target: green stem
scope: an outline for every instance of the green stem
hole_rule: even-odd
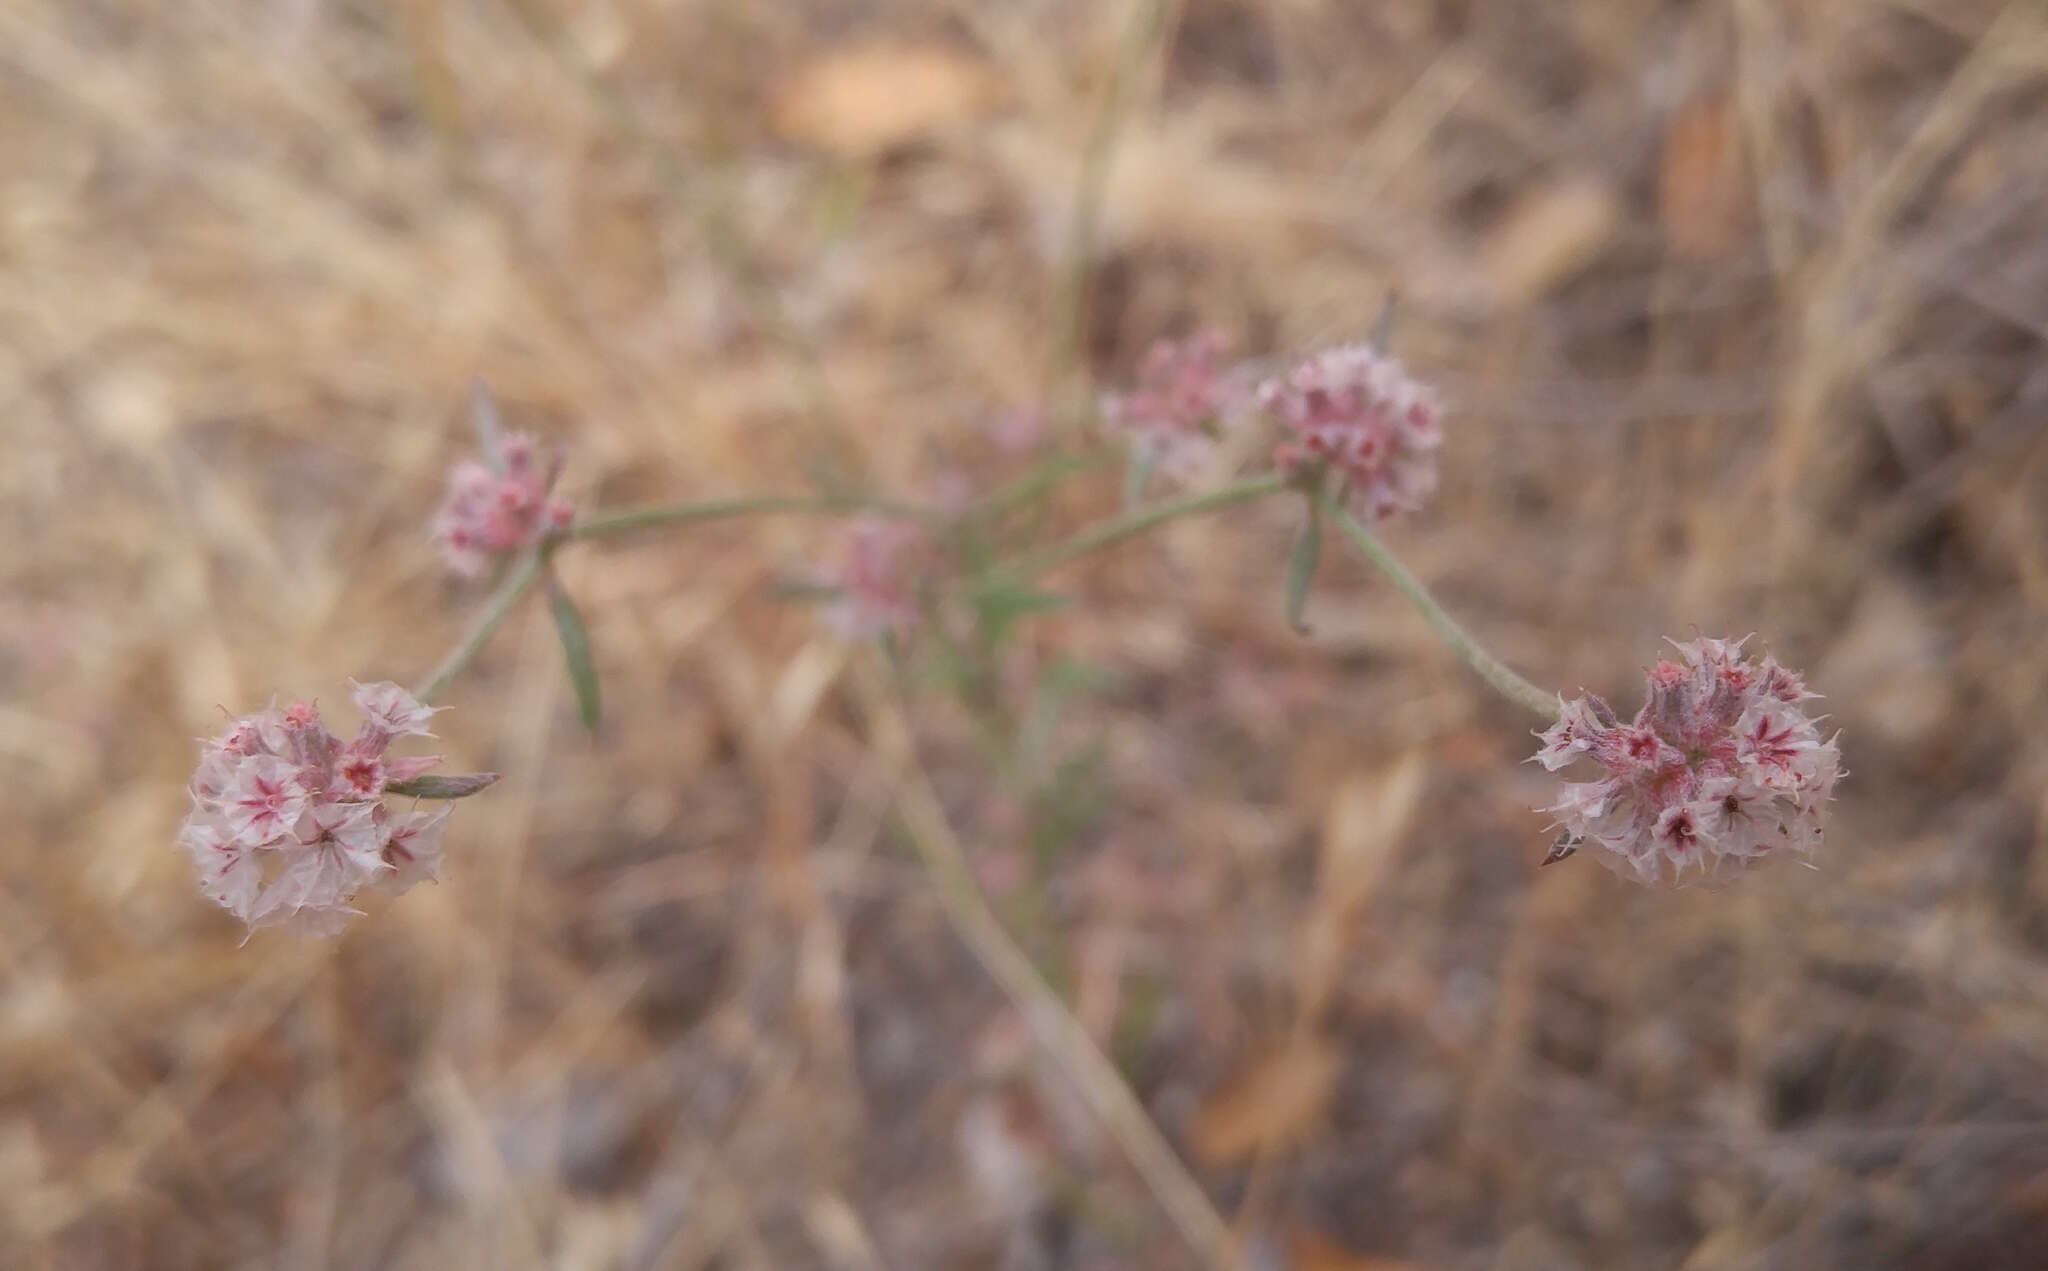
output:
[[[629,508],[576,521],[561,537],[582,540],[609,537],[651,527],[768,513],[835,515],[868,511],[901,519],[926,519],[932,514],[903,505],[863,496],[748,496]]]
[[[1493,689],[1512,702],[1548,719],[1556,716],[1557,698],[1520,676],[1485,649],[1446,612],[1429,591],[1365,526],[1334,500],[1326,497],[1323,505],[1354,545],[1400,590],[1451,649]]]
[[[1140,534],[1169,521],[1259,499],[1284,490],[1287,480],[1282,474],[1274,473],[1247,478],[1214,490],[1199,492],[1141,507],[1096,524],[1066,540],[1025,555],[995,570],[998,575],[1030,577]]]
[[[876,499],[853,496],[749,496],[630,508],[577,521],[569,529],[522,556],[502,582],[468,633],[413,694],[424,703],[440,693],[479,654],[520,599],[536,582],[545,563],[560,546],[569,541],[599,539],[651,527],[764,513],[807,513],[830,515],[869,511],[900,518],[929,518],[932,514],[913,508]]]
[[[1020,477],[995,489],[969,509],[963,520],[992,521],[1018,505],[1032,502],[1070,477],[1106,466],[1117,457],[1117,451],[1105,448],[1050,456]]]
[[[493,635],[517,602],[538,578],[546,549],[542,548],[523,555],[501,584],[462,642],[443,659],[426,681],[414,690],[414,696],[423,702],[431,701],[471,662]]]

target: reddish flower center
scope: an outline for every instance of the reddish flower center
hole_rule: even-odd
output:
[[[340,775],[347,786],[358,793],[368,795],[376,793],[381,786],[382,766],[376,759],[359,756],[345,760],[340,767]]]

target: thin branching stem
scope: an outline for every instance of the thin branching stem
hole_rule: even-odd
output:
[[[567,539],[586,540],[610,537],[652,527],[763,514],[843,515],[869,513],[900,519],[936,520],[935,513],[882,499],[855,495],[779,496],[771,495],[688,501],[629,508],[577,520],[562,536]]]
[[[514,606],[535,583],[552,553],[568,541],[601,539],[648,528],[692,522],[772,513],[842,515],[870,512],[902,518],[933,519],[932,513],[879,499],[854,496],[745,496],[629,508],[583,519],[519,558],[462,641],[450,652],[413,694],[424,702],[437,695],[474,660],[502,624]]]
[[[918,856],[951,927],[1024,1018],[1035,1038],[1069,1075],[1092,1112],[1115,1139],[1178,1232],[1203,1265],[1229,1269],[1234,1262],[1231,1232],[1207,1195],[1117,1069],[1005,929],[976,882],[965,851],[917,757],[904,711],[879,670],[863,665],[854,677],[876,747],[898,782],[894,801],[909,843]]]
[[[414,696],[423,702],[431,701],[459,674],[466,668],[488,642],[513,608],[540,576],[546,549],[538,549],[526,553],[516,562],[462,641],[445,657],[428,678],[414,690]]]
[[[1017,507],[1035,502],[1070,477],[1107,466],[1119,456],[1117,451],[1104,448],[1050,456],[1019,477],[992,490],[964,513],[962,521],[991,521]]]
[[[1437,601],[1425,585],[1411,573],[1387,547],[1335,499],[1325,498],[1324,506],[1356,548],[1399,589],[1450,648],[1493,689],[1512,702],[1544,717],[1555,717],[1558,708],[1555,696],[1523,678],[1480,645]]]
[[[1029,553],[995,569],[996,576],[1013,577],[1033,576],[1146,532],[1169,521],[1202,514],[1272,495],[1286,488],[1286,477],[1273,473],[1247,478],[1213,490],[1203,491],[1139,507],[1096,524],[1063,541]]]

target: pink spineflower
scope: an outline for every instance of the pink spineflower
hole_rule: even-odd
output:
[[[827,612],[827,620],[842,638],[856,641],[905,632],[918,620],[917,575],[928,554],[928,539],[917,525],[869,514],[854,521],[848,530],[843,555],[836,569],[823,582],[837,593]]]
[[[1276,449],[1276,462],[1291,475],[1331,468],[1338,472],[1367,517],[1377,521],[1420,508],[1437,486],[1437,455],[1442,439],[1440,403],[1432,390],[1409,376],[1397,362],[1364,343],[1327,349],[1303,361],[1284,377],[1267,381],[1258,390],[1259,401],[1292,435]]]
[[[1138,386],[1128,393],[1105,395],[1101,407],[1102,418],[1113,429],[1125,435],[1136,459],[1173,480],[1183,483],[1202,475],[1224,431],[1234,424],[1249,394],[1240,373],[1218,365],[1226,345],[1218,332],[1206,330],[1180,342],[1161,340],[1153,345],[1138,370]]]
[[[1803,704],[1814,697],[1797,676],[1767,655],[1759,665],[1740,656],[1744,641],[1703,638],[1675,644],[1681,661],[1661,660],[1647,671],[1648,698],[1633,720],[1624,724],[1604,700],[1591,694],[1561,703],[1558,722],[1540,735],[1544,745],[1534,758],[1553,773],[1583,758],[1605,771],[1597,782],[1565,782],[1559,801],[1547,808],[1563,832],[1553,859],[1590,842],[1608,866],[1647,883],[1677,881],[1693,870],[1709,878],[1724,877],[1774,855],[1811,856],[1822,843],[1835,785],[1842,775],[1836,739],[1824,738]]]
[[[425,736],[432,711],[393,683],[354,684],[354,701],[364,717],[356,736],[346,744],[329,731],[313,703],[296,702],[235,720],[219,737],[204,743],[191,786],[193,805],[177,840],[195,860],[201,892],[253,928],[284,923],[313,934],[331,934],[353,914],[352,899],[367,885],[398,895],[420,880],[438,878],[440,841],[448,810],[393,812],[383,800],[392,793],[444,796],[473,793],[496,779],[488,774],[446,780],[432,792],[413,787],[440,757],[388,755],[389,744],[401,736]]]
[[[536,441],[527,434],[509,434],[497,443],[497,466],[466,459],[453,468],[445,496],[433,522],[433,534],[451,571],[468,578],[480,575],[494,562],[539,542],[545,536],[566,530],[575,518],[573,508],[565,500],[548,496],[563,464],[559,450],[549,452],[543,462]]]

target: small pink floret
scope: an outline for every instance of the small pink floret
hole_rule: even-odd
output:
[[[438,880],[442,854],[442,842],[450,809],[445,808],[432,812],[417,810],[408,813],[394,821],[383,850],[383,859],[392,871],[388,878],[388,886],[393,894],[401,894],[419,882]]]
[[[365,685],[351,681],[353,701],[363,716],[365,722],[384,734],[387,739],[404,736],[432,736],[428,726],[437,708],[427,707],[395,683],[383,681]]]
[[[355,798],[374,798],[381,793],[386,781],[386,770],[382,760],[374,755],[354,751],[351,746],[352,753],[345,753],[337,768],[341,791]]]

